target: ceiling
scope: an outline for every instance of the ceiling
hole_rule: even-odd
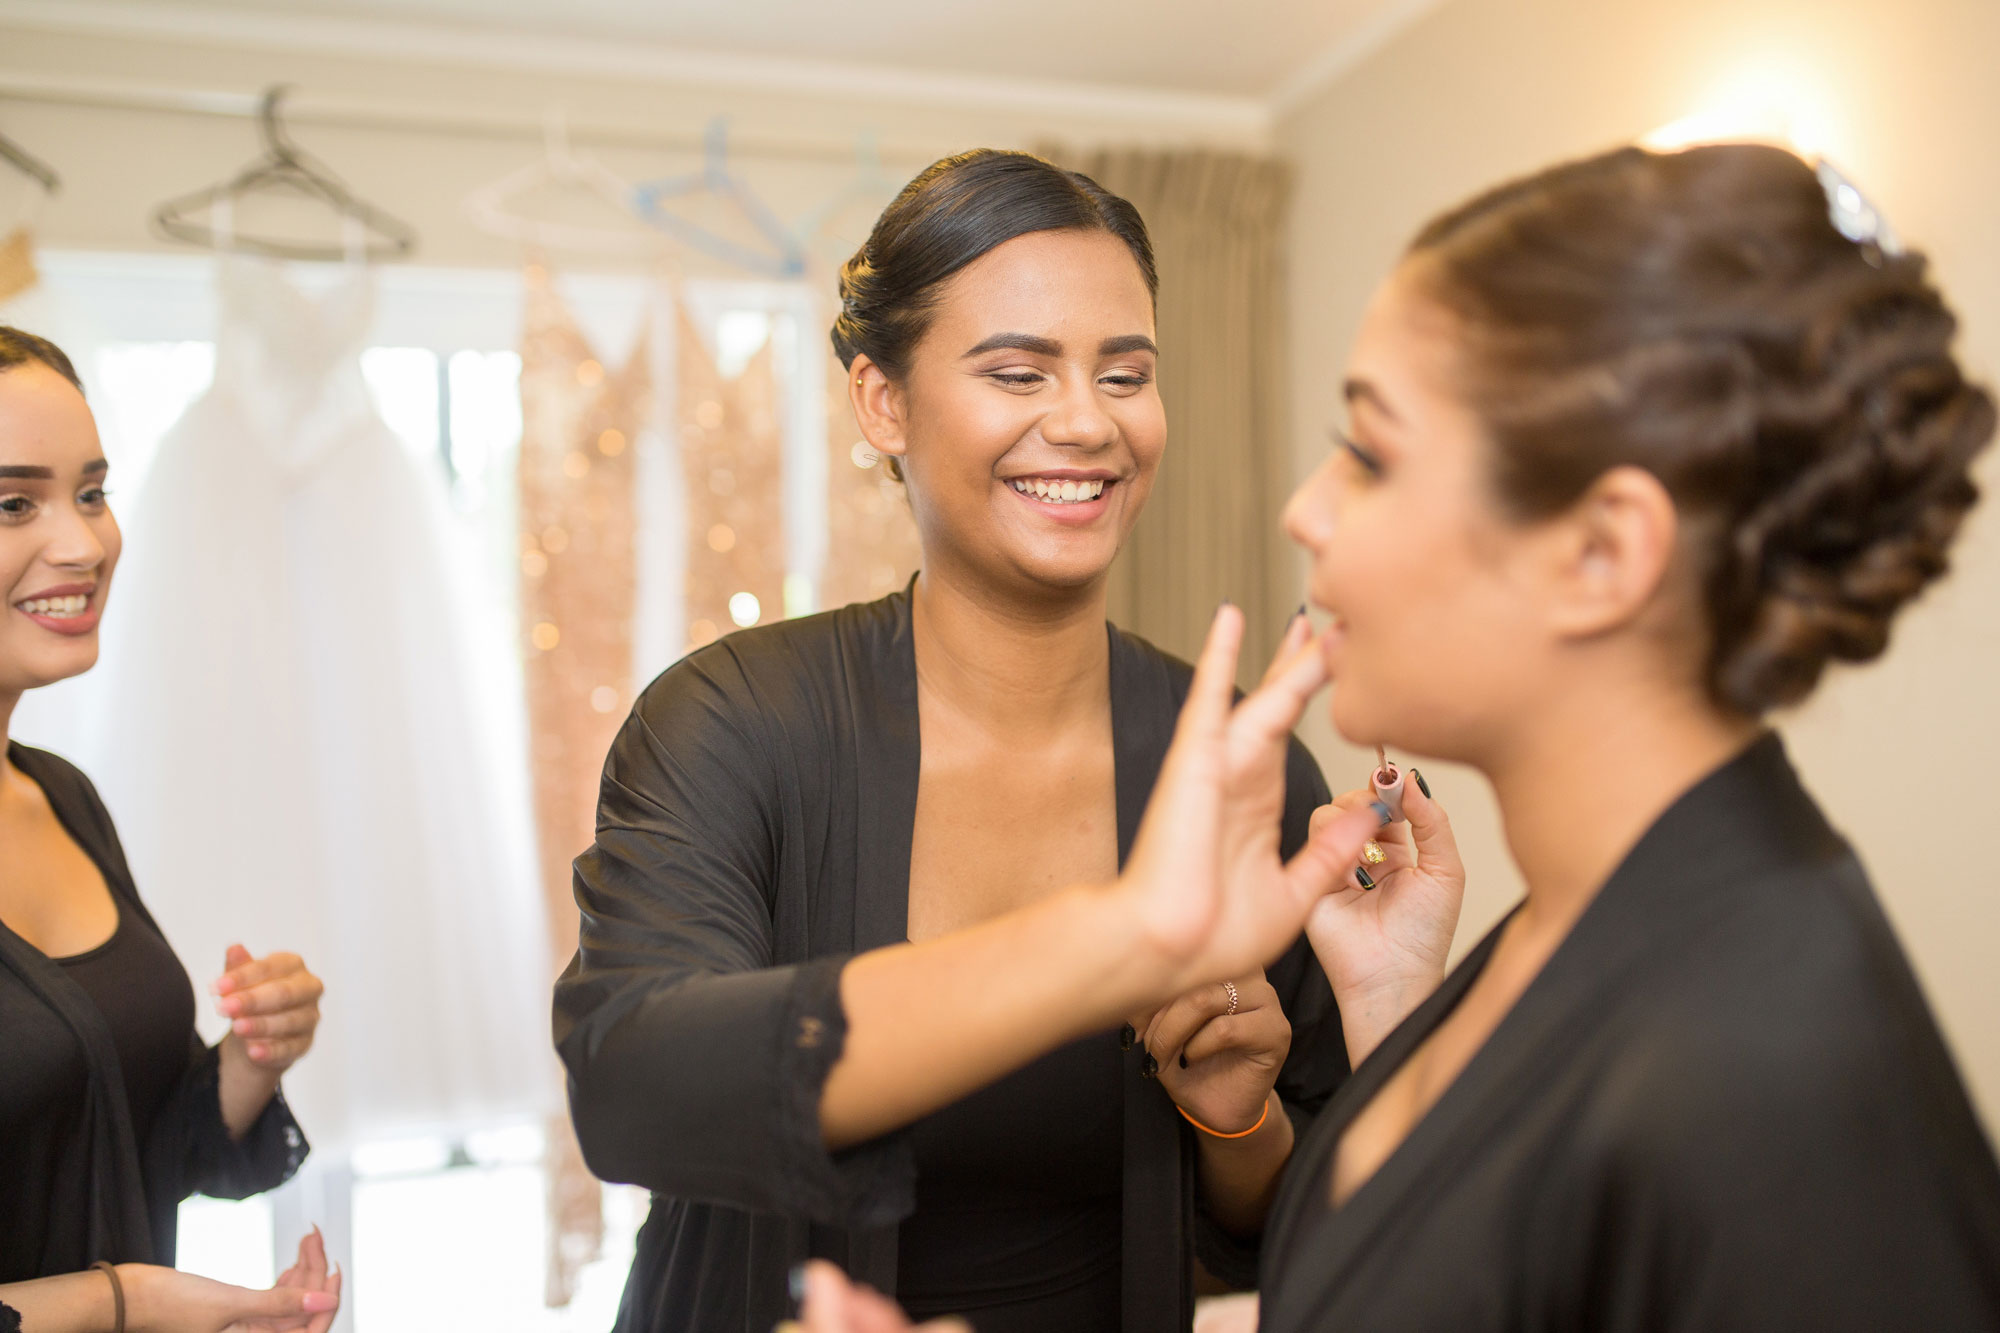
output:
[[[956,0],[519,0],[207,0],[192,7],[173,0],[127,0],[130,9],[234,11],[264,21],[289,15],[303,20],[371,18],[503,33],[646,42],[694,52],[872,66],[932,77],[954,74],[1283,101],[1319,83],[1432,0],[1010,0],[1004,4]]]

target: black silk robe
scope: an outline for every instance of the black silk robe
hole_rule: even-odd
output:
[[[193,1192],[238,1199],[276,1187],[291,1177],[309,1147],[281,1094],[275,1094],[241,1141],[230,1139],[218,1096],[219,1055],[188,1026],[179,1048],[184,1072],[142,1139],[135,1131],[117,1049],[103,1013],[61,965],[0,925],[0,1079],[14,1080],[7,1100],[27,1098],[49,1109],[25,1117],[0,1141],[0,1185],[6,1234],[0,1236],[0,1283],[86,1269],[95,1261],[173,1264],[177,1205]],[[41,787],[60,822],[100,871],[128,925],[158,935],[158,927],[140,900],[109,814],[86,776],[53,754],[13,744],[12,763]]]
[[[838,978],[851,955],[903,941],[920,752],[909,593],[734,635],[677,663],[645,690],[606,761],[595,845],[575,862],[581,947],[555,989],[555,1034],[584,1157],[602,1177],[654,1191],[617,1328],[763,1333],[787,1313],[787,1271],[810,1256],[830,1258],[861,1280],[894,1293],[898,1222],[913,1210],[913,1162],[906,1132],[829,1155],[821,1141],[817,1102],[846,1034]],[[1246,1285],[1255,1275],[1255,1249],[1234,1244],[1206,1218],[1196,1197],[1192,1134],[1157,1083],[1140,1078],[1141,1046],[1125,1052],[1123,1328],[1139,1333],[1185,1328],[1192,1318],[1191,1255]],[[1129,852],[1191,677],[1190,668],[1137,639],[1108,628],[1120,863]],[[1344,1039],[1325,976],[1302,938],[1268,973],[1295,1031],[1277,1090],[1303,1125],[1347,1074]],[[1292,747],[1282,845],[1299,847],[1327,790],[1309,754]]]
[[[1329,1202],[1333,1155],[1342,1130],[1461,999],[1494,949],[1497,928],[1355,1073],[1297,1149],[1269,1223],[1263,1257],[1263,1328],[1271,1333],[1345,1330],[1560,1331],[1720,1330],[1909,1331],[2000,1330],[2000,1173],[1917,985],[1856,859],[1801,787],[1772,734],[1689,790],[1642,838],[1484,1046],[1387,1161],[1336,1211]]]

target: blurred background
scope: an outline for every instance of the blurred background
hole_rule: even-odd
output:
[[[104,789],[149,902],[200,984],[219,971],[227,942],[301,951],[330,986],[321,1044],[286,1083],[317,1152],[299,1180],[264,1200],[185,1206],[183,1266],[254,1284],[311,1221],[353,1274],[344,1328],[578,1330],[608,1327],[644,1199],[589,1180],[567,1139],[547,1032],[547,985],[574,945],[567,861],[588,842],[597,764],[637,689],[686,650],[740,627],[882,595],[916,568],[908,513],[848,419],[826,337],[836,271],[901,182],[938,156],[976,146],[1029,148],[1090,172],[1141,207],[1160,249],[1162,376],[1172,447],[1159,491],[1115,575],[1114,618],[1185,655],[1220,596],[1235,598],[1271,643],[1304,582],[1273,521],[1286,493],[1323,458],[1344,355],[1370,291],[1426,216],[1497,179],[1630,140],[1775,139],[1834,160],[1935,267],[1981,377],[2000,363],[2000,7],[1989,0],[1238,0],[1232,4],[780,0],[0,0],[0,320],[54,337],[76,357],[104,432],[129,548],[98,672],[27,700],[14,733],[74,757]],[[1991,1128],[2000,1106],[2000,913],[1986,827],[2000,790],[2000,522],[1987,506],[1968,525],[1953,576],[1903,619],[1886,663],[1836,675],[1807,708],[1780,720],[1805,777],[1867,860]],[[1479,780],[1439,766],[1426,774],[1453,813],[1472,873],[1460,948],[1480,936],[1520,891]],[[1304,731],[1336,789],[1361,783],[1370,763],[1314,716]]]

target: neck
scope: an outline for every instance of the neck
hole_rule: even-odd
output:
[[[969,720],[1018,733],[1024,717],[1049,733],[1083,716],[1102,717],[1108,704],[1109,648],[1105,620],[1107,591],[1102,578],[1073,596],[1025,602],[998,595],[932,567],[917,579],[913,602],[913,631],[919,684],[931,697]]]
[[[0,761],[4,761],[4,757],[9,743],[11,717],[22,696],[21,691],[12,691],[0,690]]]
[[[1760,721],[1724,715],[1696,691],[1551,692],[1562,701],[1551,710],[1538,710],[1534,727],[1497,762],[1482,764],[1495,787],[1510,848],[1529,888],[1519,927],[1530,934],[1565,933],[1640,838],[1680,796],[1747,746],[1763,730]]]

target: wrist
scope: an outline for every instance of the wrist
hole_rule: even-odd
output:
[[[133,1263],[114,1264],[125,1303],[125,1333],[148,1333],[163,1326],[164,1321],[156,1307],[159,1301],[157,1280],[162,1270],[156,1265]],[[108,1330],[113,1328],[113,1297],[107,1282],[103,1305],[105,1316],[102,1327]]]
[[[1090,951],[1093,981],[1092,1030],[1114,1024],[1133,1014],[1149,1011],[1177,993],[1174,984],[1177,963],[1147,937],[1138,905],[1122,878],[1109,884],[1081,885],[1065,894],[1070,930]]]

